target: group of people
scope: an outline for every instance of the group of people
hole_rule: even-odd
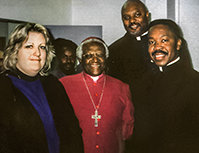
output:
[[[197,90],[199,89],[199,73],[193,69],[186,42],[180,28],[174,21],[167,19],[160,19],[150,22],[150,14],[146,6],[139,0],[128,0],[122,5],[121,14],[126,34],[108,47],[102,39],[95,37],[88,37],[78,46],[72,41],[59,38],[51,42],[47,29],[43,25],[32,23],[26,23],[18,25],[10,36],[3,58],[3,71],[0,75],[0,110],[0,152],[7,153],[111,153],[197,153],[199,149],[198,145],[199,139],[199,107]],[[56,56],[55,66],[50,65]]]

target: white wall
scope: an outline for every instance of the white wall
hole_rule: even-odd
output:
[[[185,38],[188,44],[189,51],[190,51],[193,63],[195,69],[199,71],[199,45],[198,41],[199,31],[199,1],[197,0],[179,0],[179,23],[183,31],[184,35]]]
[[[124,35],[125,31],[121,20],[121,8],[125,0],[108,0],[101,2],[103,1],[97,0],[73,0],[72,3],[72,24],[75,25],[90,25],[88,24],[95,25],[102,25],[103,27],[103,38],[107,44],[111,44],[111,43],[119,38]],[[148,7],[149,10],[152,14],[152,19],[162,18],[161,17],[165,18],[167,13],[166,6],[166,0],[142,0]]]
[[[167,0],[145,0],[145,3],[149,11],[150,13],[151,11],[151,15],[152,19],[151,17],[152,20],[162,18],[167,18]]]
[[[72,17],[71,10],[72,0],[0,0],[0,18],[12,19],[17,20],[35,22],[42,24],[52,24],[50,25],[56,24],[60,25],[61,24],[71,24]]]
[[[124,34],[124,31],[123,26],[121,20],[121,7],[124,2],[124,0],[103,0],[105,1],[97,0],[73,0],[72,3],[72,24],[75,25],[102,25],[103,27],[103,38],[107,44],[109,44],[120,37]]]

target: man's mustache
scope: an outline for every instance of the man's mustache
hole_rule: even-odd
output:
[[[131,28],[131,26],[135,24],[135,25],[140,26],[142,26],[140,24],[136,22],[131,22],[133,23],[130,23],[128,27]]]
[[[153,57],[156,53],[161,53],[167,55],[168,55],[168,53],[162,50],[155,50],[152,54]]]

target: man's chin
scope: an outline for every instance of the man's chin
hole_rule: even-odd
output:
[[[94,72],[93,71],[92,76],[98,76],[102,74],[102,72]]]
[[[128,30],[128,33],[131,35],[136,37],[139,36],[140,32],[137,31],[137,29],[133,31],[132,30]]]
[[[62,66],[61,67],[61,68],[67,71],[72,69],[72,66],[70,65],[64,65]]]
[[[98,76],[102,74],[102,71],[91,71],[87,74],[90,74],[92,76]]]
[[[155,64],[160,67],[166,66],[167,62],[163,61],[155,61]]]

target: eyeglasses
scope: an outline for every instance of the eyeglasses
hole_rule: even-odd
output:
[[[94,57],[101,58],[105,58],[105,54],[100,54],[96,53],[94,54],[88,53],[90,54],[83,54],[82,56],[87,59],[90,59]]]

